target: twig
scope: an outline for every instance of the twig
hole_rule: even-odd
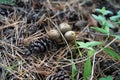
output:
[[[14,23],[3,26],[0,26],[0,30],[5,29],[3,28],[8,28],[9,26],[13,26],[19,24],[20,23],[24,23],[24,21],[17,21],[19,22],[14,22]]]
[[[93,58],[93,63],[92,61],[93,64],[92,69],[91,76],[90,80],[92,80],[94,76],[93,77],[95,65],[95,59],[96,55],[102,51],[110,45],[116,40],[118,39],[116,38],[115,38],[110,42],[105,46],[105,47],[94,53]]]

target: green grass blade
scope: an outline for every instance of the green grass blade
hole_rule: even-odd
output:
[[[105,48],[104,51],[113,58],[119,60],[120,60],[120,55],[116,52],[113,50],[109,48]]]
[[[72,60],[72,80],[75,80],[75,76],[77,71],[76,68],[75,64]]]
[[[107,31],[101,28],[95,27],[93,27],[91,28],[97,31],[105,34],[109,34]]]
[[[83,75],[84,79],[84,80],[88,80],[91,74],[91,60],[89,59],[87,60],[86,61],[84,67],[84,77]]]

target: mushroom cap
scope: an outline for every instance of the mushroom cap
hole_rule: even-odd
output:
[[[60,34],[56,29],[53,29],[47,32],[47,33],[50,38],[51,39],[55,40],[59,39],[61,35]]]
[[[60,30],[63,34],[68,31],[72,30],[72,27],[67,23],[64,22],[60,24],[59,27]]]
[[[64,35],[67,41],[71,41],[75,40],[75,38],[76,36],[74,31],[67,31]]]

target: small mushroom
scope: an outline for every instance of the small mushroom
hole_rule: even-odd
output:
[[[72,30],[72,28],[69,24],[64,22],[65,23],[61,23],[59,26],[59,28],[63,34],[68,31]]]
[[[61,36],[59,32],[55,29],[53,29],[47,32],[47,33],[50,38],[51,39],[55,40],[59,40]]]
[[[65,36],[65,37],[67,41],[71,41],[75,40],[75,38],[76,36],[74,31],[67,31],[64,36]]]

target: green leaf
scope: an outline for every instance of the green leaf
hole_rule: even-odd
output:
[[[115,28],[115,26],[109,21],[108,20],[105,24],[105,26],[108,26],[110,28]]]
[[[100,15],[97,16],[93,14],[92,15],[95,19],[101,23],[104,21],[106,21],[106,18],[104,16]]]
[[[120,17],[120,15],[118,15],[110,17],[110,20],[113,21],[117,21]]]
[[[76,41],[76,43],[80,46],[84,46],[86,44],[84,42]]]
[[[106,10],[104,6],[101,10],[101,13],[104,14]]]
[[[92,29],[93,29],[100,32],[105,34],[109,34],[110,33],[105,30],[106,29],[96,27],[92,27]]]
[[[113,21],[119,21],[120,17],[120,9],[117,13],[117,15],[110,17],[110,20]]]
[[[114,14],[110,11],[105,9],[105,7],[101,8],[103,9],[95,9],[96,12],[102,13],[102,15],[105,15],[103,16],[110,14]]]
[[[109,27],[108,26],[104,26],[106,27],[104,28],[106,32],[106,33],[108,36],[110,32],[109,31]]]
[[[86,60],[84,67],[84,77],[83,75],[84,79],[84,80],[88,80],[89,76],[90,78],[92,67],[90,58]],[[94,50],[89,50],[87,55],[88,57],[92,57],[95,52]]]
[[[110,14],[114,14],[110,11],[105,9],[105,8],[104,6],[101,10],[101,11],[104,16]]]
[[[88,47],[92,47],[102,44],[102,43],[97,41],[93,41],[91,42],[87,42],[85,45]]]
[[[111,11],[107,10],[102,14],[104,15],[113,14]]]
[[[120,60],[120,56],[119,53],[118,53],[113,50],[109,48],[105,48],[104,51],[113,58],[119,60]]]
[[[92,15],[95,19],[99,21],[99,20],[98,16],[97,16],[93,14]]]
[[[78,48],[90,49],[92,49],[88,47],[87,48],[86,43],[78,41],[76,43],[79,45]]]
[[[82,56],[82,54],[77,44],[77,41],[75,39],[75,44],[77,49],[80,56],[81,58]]]
[[[103,16],[106,11],[105,7],[101,8],[103,9],[95,9],[96,12],[102,13]]]
[[[120,9],[117,13],[117,15],[120,15]]]
[[[13,0],[0,0],[0,2],[7,4],[9,4],[13,5],[13,3],[14,5]]]
[[[120,21],[115,22],[120,26]]]
[[[113,35],[111,36],[115,37],[120,40],[120,35]]]
[[[112,76],[108,76],[105,78],[101,78],[98,80],[113,80]]]
[[[101,10],[102,9],[95,9],[96,12],[102,13]]]
[[[92,67],[91,66],[91,61],[89,57],[88,61],[87,59],[84,66],[84,76],[83,74],[84,80],[89,80],[90,74],[91,76],[91,71]]]
[[[76,68],[75,64],[72,60],[72,80],[76,80],[74,78],[76,74],[77,71]]]
[[[94,55],[95,51],[96,50],[89,50],[87,55],[88,57],[92,57]]]
[[[86,43],[78,41],[75,42],[80,46],[77,47],[82,48],[83,48],[91,50],[93,50],[92,46],[93,47],[101,44],[103,43],[95,41],[90,42],[86,42]]]

